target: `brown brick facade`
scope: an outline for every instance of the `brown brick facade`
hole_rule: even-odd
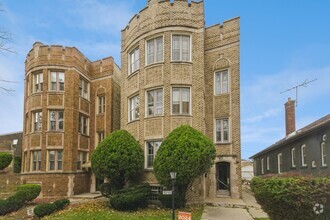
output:
[[[84,57],[75,47],[49,46],[36,42],[28,54],[26,60],[24,117],[24,125],[22,155],[23,160],[21,182],[34,182],[42,185],[42,197],[69,196],[86,192],[95,191],[95,181],[90,169],[82,168],[83,163],[87,164],[91,153],[97,145],[99,140],[98,132],[103,132],[104,136],[119,128],[119,115],[118,111],[120,104],[120,70],[116,65],[111,57],[93,62]],[[53,92],[51,72],[64,73],[64,88],[59,90],[59,75],[56,75],[56,91]],[[58,160],[55,155],[55,169],[51,168],[49,151],[62,151],[62,160]],[[39,169],[34,169],[33,152],[41,150],[41,159]],[[51,111],[63,112],[63,125],[59,125],[60,117],[55,113],[55,131],[52,127],[51,116]],[[104,111],[99,113],[99,96],[105,97]],[[36,130],[36,115],[39,111],[43,114],[40,120],[41,128]],[[86,161],[77,164],[82,154],[86,154]],[[42,81],[42,91],[36,89],[36,83]],[[42,74],[42,79],[35,79],[38,74]],[[82,117],[87,119],[86,129]],[[58,167],[61,162],[62,166]]]
[[[148,6],[133,17],[122,33],[122,71],[123,77],[121,89],[121,114],[121,128],[126,129],[138,140],[146,155],[146,142],[156,140],[163,140],[174,129],[183,124],[188,124],[207,135],[210,139],[214,141],[217,154],[215,164],[207,175],[197,178],[187,195],[189,202],[202,203],[206,197],[216,197],[220,195],[217,186],[218,167],[217,163],[229,163],[230,170],[228,174],[230,188],[228,190],[231,197],[237,198],[241,196],[240,145],[240,88],[239,59],[239,18],[235,18],[218,25],[206,28],[204,24],[204,2],[192,2],[175,0],[174,2],[149,0]],[[190,105],[191,109],[188,115],[174,115],[172,111],[172,92],[174,87],[184,87],[190,89]],[[190,60],[186,61],[172,61],[172,43],[173,35],[184,35],[189,36],[191,41]],[[159,88],[163,89],[163,114],[151,117],[147,115],[148,100],[147,92]],[[162,36],[163,42],[163,57],[161,61],[151,64],[147,63],[148,41]],[[230,138],[226,143],[215,143],[215,119],[227,118],[229,122]],[[229,70],[229,91],[224,94],[214,95],[214,86],[215,71]],[[130,98],[139,95],[139,118],[133,121],[129,120],[130,108]],[[130,74],[130,52],[139,47],[139,69]],[[151,169],[145,170],[144,181],[154,184],[158,184]]]

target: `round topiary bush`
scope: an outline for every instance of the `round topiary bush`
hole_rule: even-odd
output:
[[[44,204],[40,204],[35,207],[33,211],[36,216],[40,218],[41,217],[43,217],[51,214],[56,211],[56,205],[51,203],[42,203]]]
[[[62,210],[70,204],[70,200],[66,199],[59,199],[61,200],[57,200],[52,203],[56,206],[57,211],[58,210]]]
[[[13,157],[12,158],[12,154],[3,152],[0,152],[0,170],[2,170],[9,166],[11,162]]]
[[[17,187],[18,191],[17,193],[23,194],[22,195],[22,197],[25,196],[25,198],[24,202],[29,202],[37,198],[41,191],[41,186],[36,184],[25,184]]]
[[[134,138],[131,134],[124,130],[119,130],[113,132],[102,141],[94,151],[91,156],[91,161],[92,169],[96,176],[100,179],[107,178],[110,182],[111,188],[115,190],[122,189],[129,180],[134,180],[134,178],[138,176],[140,172],[143,168],[143,163],[144,159],[143,152],[138,142]]]

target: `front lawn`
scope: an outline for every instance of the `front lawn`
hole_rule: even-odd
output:
[[[130,220],[166,220],[171,219],[171,210],[155,209],[146,209],[134,212],[119,212],[109,208],[104,203],[100,202],[93,202],[77,205],[70,205],[70,207],[60,212],[58,212],[50,216],[49,216],[42,219],[53,220],[63,219],[76,220],[82,220],[86,219],[91,220],[97,220],[101,219],[108,220],[117,220],[121,219]],[[203,207],[195,207],[197,208],[192,208],[185,210],[192,213],[192,220],[200,220],[203,212]],[[177,217],[177,211],[176,214]]]

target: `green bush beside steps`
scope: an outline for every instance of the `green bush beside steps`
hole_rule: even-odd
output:
[[[322,219],[327,219],[330,215],[330,177],[313,177],[291,176],[271,176],[269,177],[253,177],[251,184],[251,188],[258,202],[271,219],[278,220],[286,220],[297,219],[301,220]]]

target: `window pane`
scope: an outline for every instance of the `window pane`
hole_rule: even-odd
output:
[[[190,59],[190,37],[188,36],[182,36],[182,60],[187,61],[191,60]]]
[[[64,91],[64,73],[59,73],[59,91]]]
[[[59,130],[63,130],[63,112],[61,111],[62,112],[58,112],[58,128]]]
[[[151,40],[147,42],[147,64],[155,63],[154,62],[154,40]]]
[[[189,103],[190,97],[189,99],[190,95],[190,89],[188,88],[183,88],[181,89],[182,93],[182,101],[188,101]]]
[[[157,53],[156,58],[156,62],[159,62],[163,60],[163,38],[161,37],[159,38],[157,38],[156,41],[156,49]]]
[[[221,84],[221,72],[220,74],[219,72],[215,74],[215,94],[217,95],[221,93],[221,89],[220,84],[221,86],[220,82]]]
[[[228,93],[228,71],[224,71],[223,73],[222,71],[222,93]]]
[[[172,49],[172,60],[177,61],[175,60],[180,60],[180,36],[173,36]]]

